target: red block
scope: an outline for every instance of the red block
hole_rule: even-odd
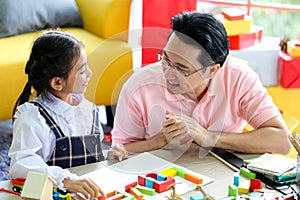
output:
[[[279,68],[278,75],[279,81],[282,87],[287,88],[300,88],[300,57],[292,57],[289,55],[281,51],[279,55]]]
[[[129,192],[129,189],[137,185],[137,182],[134,182],[125,186],[125,192]]]
[[[250,179],[250,189],[249,187],[250,192],[252,192],[256,189],[262,189],[262,184],[260,180],[256,179]]]
[[[167,179],[163,181],[155,181],[154,183],[154,187],[156,191],[156,192],[161,193],[166,191],[169,190],[170,185],[174,184],[175,183],[175,179],[172,177],[167,177]]]
[[[252,46],[257,42],[255,41],[261,41],[261,39],[263,32],[263,28],[258,26],[256,26],[254,31],[250,33],[237,35],[229,36],[228,37],[230,45],[230,49],[234,50],[239,49],[240,49]]]

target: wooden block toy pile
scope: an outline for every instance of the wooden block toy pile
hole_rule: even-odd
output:
[[[289,195],[282,196],[278,196],[274,190],[264,189],[261,180],[257,179],[256,178],[256,174],[244,167],[242,167],[239,173],[234,173],[233,184],[228,185],[228,196],[233,199],[255,199],[272,200],[276,200],[274,199],[281,200],[293,200],[294,198],[293,194]],[[240,176],[238,175],[242,175],[247,179],[244,179],[240,180]]]
[[[104,197],[99,197],[98,200],[135,200],[142,200],[144,197],[144,195],[154,196],[157,193],[167,192],[170,188],[170,186],[175,184],[174,176],[178,176],[190,182],[197,184],[202,184],[203,180],[202,179],[184,171],[176,167],[171,167],[173,168],[168,168],[159,172],[154,172],[148,173],[144,175],[138,175],[137,181],[129,184],[125,186],[125,192],[113,191],[109,193]],[[196,197],[192,197],[196,200]]]
[[[253,21],[252,17],[248,16],[244,11],[236,7],[230,7],[232,8],[228,8],[222,9],[221,14],[217,15],[216,18],[222,22],[226,30],[229,40],[230,45],[230,49],[240,49],[252,46],[258,42],[260,43],[263,32],[263,27],[261,26],[253,25]]]

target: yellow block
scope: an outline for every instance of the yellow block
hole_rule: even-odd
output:
[[[242,182],[238,187],[238,191],[239,193],[248,194],[250,186],[250,180],[243,180]]]
[[[225,18],[224,17],[222,14],[218,14],[220,15],[216,15],[216,18],[222,22],[226,30],[228,36],[244,34],[251,33],[251,26],[253,22],[253,21],[252,17],[248,16],[244,16],[244,19],[242,20],[229,20]]]
[[[300,43],[300,42],[295,40],[291,40],[293,41],[288,41],[287,44],[287,52],[290,56],[295,57],[300,57],[300,46],[297,46],[295,45]]]
[[[177,176],[177,171],[175,169],[169,168],[167,169],[166,169],[160,172],[159,173],[169,177],[172,177]]]

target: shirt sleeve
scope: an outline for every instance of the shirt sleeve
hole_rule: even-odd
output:
[[[240,93],[239,103],[240,105],[240,113],[245,120],[255,129],[259,127],[262,124],[270,119],[280,115],[279,109],[277,108],[272,99],[269,95],[256,74],[250,69],[248,69],[244,78],[241,78],[242,82],[240,88],[239,87]]]
[[[74,179],[78,178],[77,175],[73,174],[67,169],[63,169],[57,166],[49,166],[45,163],[51,155],[55,145],[55,137],[46,123],[44,119],[40,114],[37,108],[33,104],[27,103],[19,106],[18,111],[15,116],[13,127],[13,137],[12,144],[9,151],[9,155],[11,159],[10,172],[11,178],[15,178],[22,177],[26,178],[28,171],[34,171],[47,174],[51,176],[56,182],[56,187],[63,188],[63,184],[62,182],[65,178]]]
[[[138,89],[132,89],[127,82],[124,86],[120,94],[116,110],[116,113],[114,121],[114,126],[112,132],[112,139],[113,143],[117,143],[124,144],[131,142],[143,140],[145,137],[145,129],[143,119],[143,113],[145,113],[140,105],[138,98],[139,98],[138,93]]]

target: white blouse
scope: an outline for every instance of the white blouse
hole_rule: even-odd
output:
[[[10,174],[11,178],[23,177],[26,178],[28,171],[34,171],[49,174],[56,182],[56,187],[63,188],[62,180],[66,178],[73,179],[77,179],[78,177],[67,169],[63,169],[57,166],[48,166],[46,163],[50,158],[55,147],[56,138],[54,133],[46,123],[45,118],[38,112],[38,107],[31,103],[26,103],[19,106],[17,111],[14,116],[13,131],[13,137],[12,144],[9,151],[9,155],[11,159],[10,170]],[[43,98],[39,96],[33,100],[39,103],[45,108],[61,129],[66,136],[73,136],[86,135],[91,133],[93,121],[93,103],[88,101],[82,96],[74,95],[75,98],[81,100],[78,106],[73,106],[61,100],[50,93],[48,93],[49,99]],[[99,120],[98,124],[100,128],[101,142],[103,138],[103,131]]]

